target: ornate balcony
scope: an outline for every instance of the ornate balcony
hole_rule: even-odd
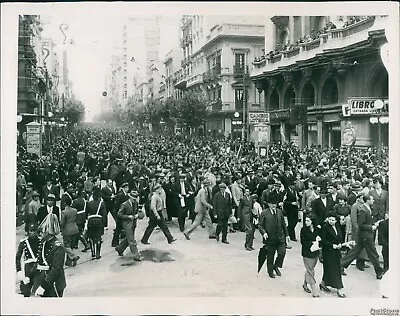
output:
[[[374,34],[378,31],[383,32],[388,26],[388,18],[385,16],[371,16],[346,27],[339,29],[334,29],[327,31],[327,33],[320,35],[318,39],[299,44],[300,45],[289,51],[283,51],[271,58],[260,59],[253,62],[254,68],[251,73],[251,77],[259,76],[266,72],[275,70],[279,67],[284,67],[295,64],[296,62],[311,59],[327,51],[350,46],[368,40],[370,34]]]

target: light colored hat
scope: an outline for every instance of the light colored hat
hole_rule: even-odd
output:
[[[56,214],[51,213],[46,216],[46,217],[43,221],[39,226],[39,230],[43,232],[46,232],[51,235],[56,235],[60,234],[60,228],[58,219]]]

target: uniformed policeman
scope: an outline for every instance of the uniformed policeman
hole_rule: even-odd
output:
[[[85,191],[80,191],[82,192],[78,192],[78,197],[74,200],[72,206],[70,207],[77,209],[77,212],[76,223],[78,227],[79,231],[79,239],[82,243],[84,246],[84,250],[83,248],[82,252],[85,252],[90,249],[90,247],[87,240],[85,235],[84,234],[84,229],[86,221],[86,206],[87,202],[86,199],[87,197]],[[78,239],[76,239],[75,243],[73,248],[77,249],[78,247]]]
[[[60,241],[55,237],[60,233],[60,229],[57,217],[55,214],[49,214],[48,216],[39,227],[42,233],[42,238],[38,250],[38,254],[37,269],[39,272],[35,279],[33,288],[31,292],[39,296],[42,291],[43,293],[42,297],[62,297],[66,285],[66,281],[64,271],[65,251]]]
[[[27,227],[28,236],[24,238],[20,241],[16,255],[16,267],[18,278],[20,281],[20,288],[21,292],[25,297],[29,297],[34,283],[34,278],[37,273],[36,266],[37,259],[36,255],[38,250],[40,241],[38,235],[38,228],[36,223],[32,223]],[[23,263],[20,262],[23,257]]]

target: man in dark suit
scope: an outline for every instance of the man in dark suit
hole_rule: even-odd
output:
[[[128,183],[129,187],[129,190],[133,190],[133,189],[137,190],[137,184],[135,180],[136,177],[138,176],[137,171],[134,170],[132,162],[128,164],[128,169],[125,173],[124,177],[124,181]]]
[[[283,214],[281,210],[276,207],[279,201],[278,193],[272,191],[268,196],[267,202],[268,206],[261,214],[258,226],[260,232],[264,239],[263,240],[267,248],[267,270],[270,277],[275,278],[274,270],[278,276],[282,276],[279,268],[282,268],[284,259],[286,252],[286,246],[289,241],[288,233]],[[277,256],[275,260],[275,253],[277,253]]]
[[[248,169],[247,171],[247,175],[244,182],[246,187],[247,187],[251,190],[250,191],[251,194],[256,193],[257,188],[257,184],[254,176],[254,172],[252,169]]]
[[[116,193],[113,185],[113,181],[112,179],[108,179],[107,181],[107,185],[101,189],[101,196],[104,201],[106,208],[106,215],[107,213],[106,219],[107,221],[105,227],[109,226],[108,225],[108,214],[110,213],[113,215],[115,222],[117,222],[117,218],[115,217],[114,216],[115,215],[113,211],[114,208],[115,196]]]
[[[355,247],[351,249],[341,261],[342,268],[346,269],[351,263],[359,254],[364,247],[369,259],[375,269],[376,277],[377,279],[381,279],[383,274],[383,270],[380,266],[379,260],[379,256],[376,249],[374,240],[375,230],[377,229],[377,225],[373,221],[372,215],[371,208],[374,202],[374,198],[370,195],[363,196],[364,203],[358,212],[357,220],[359,231],[359,239]]]
[[[47,216],[48,214],[52,213],[56,215],[58,219],[59,223],[60,221],[60,212],[59,208],[55,205],[55,197],[53,194],[49,194],[47,197],[45,206],[40,207],[36,216],[38,224],[40,225]]]
[[[60,199],[58,187],[52,184],[52,180],[50,179],[48,179],[47,183],[46,181],[46,186],[43,187],[42,190],[41,202],[43,205],[46,199],[46,198],[49,194],[53,194],[55,196],[55,200],[57,201]]]
[[[137,221],[139,209],[139,205],[138,200],[139,195],[137,191],[131,191],[127,200],[120,205],[118,212],[118,217],[121,219],[123,228],[126,236],[122,242],[117,246],[115,248],[119,255],[122,256],[125,250],[129,244],[130,249],[134,256],[134,261],[142,261],[142,258],[138,250],[137,245],[134,234],[137,225]]]
[[[389,216],[387,212],[385,215],[385,220],[384,220],[379,223],[378,230],[378,242],[382,247],[382,252],[383,262],[384,274],[389,268],[389,231],[388,233],[389,227]]]
[[[296,192],[293,183],[291,183],[286,189],[286,193],[284,197],[283,206],[284,211],[288,221],[288,232],[289,236],[292,241],[297,241],[295,233],[295,228],[299,220],[299,213],[298,200]]]
[[[245,245],[245,249],[249,251],[254,250],[253,246],[254,232],[252,222],[253,217],[252,216],[253,201],[250,195],[250,190],[246,187],[244,194],[239,203],[238,211],[239,217],[241,224],[241,228],[243,228],[246,233]]]
[[[326,197],[328,192],[327,192],[326,188],[322,188],[320,193],[320,197],[312,201],[311,205],[312,213],[315,217],[317,226],[323,227],[322,226],[329,212],[331,212],[333,209],[332,201]]]
[[[75,189],[74,185],[71,183],[70,182],[67,186],[67,190],[62,194],[60,204],[60,208],[62,212],[66,207],[66,201],[68,200],[72,200],[73,202],[74,197]]]
[[[356,182],[352,184],[349,191],[348,192],[347,199],[347,203],[351,206],[356,202],[357,198],[358,192],[362,190],[361,182],[355,181]]]
[[[377,222],[379,220],[383,220],[385,216],[386,215],[384,214],[388,212],[389,202],[388,197],[388,193],[387,191],[382,189],[382,183],[383,185],[382,179],[378,178],[374,178],[374,187],[375,188],[370,191],[370,195],[372,195],[374,199],[374,203],[372,206],[372,213],[374,222]]]
[[[121,205],[128,200],[129,200],[129,194],[128,196],[129,188],[129,184],[126,182],[122,184],[120,189],[116,196],[115,201],[115,206],[113,209],[114,214],[113,216],[118,219],[116,219],[116,227],[114,230],[112,242],[111,246],[114,247],[118,246],[120,239],[123,232],[123,226],[121,220],[121,218],[116,214],[120,208]]]
[[[213,199],[213,211],[217,216],[216,240],[219,241],[219,235],[222,231],[222,243],[229,244],[227,240],[228,219],[232,213],[232,208],[231,195],[225,191],[228,186],[224,183],[219,184],[220,192],[216,193]]]
[[[188,198],[191,197],[189,196],[195,192],[192,192],[188,184],[185,180],[186,176],[185,174],[181,174],[179,177],[179,182],[174,183],[171,188],[172,194],[174,195],[174,199],[176,202],[176,208],[178,211],[178,221],[181,232],[183,232],[185,228],[185,221],[187,213]]]

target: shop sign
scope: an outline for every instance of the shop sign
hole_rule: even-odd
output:
[[[377,99],[354,98],[350,98],[352,99],[348,99],[348,103],[342,105],[342,113],[344,117],[349,117],[353,115],[370,115],[375,114],[377,113],[377,109],[375,108],[374,104]],[[382,112],[388,112],[388,103],[386,100],[384,103],[384,108],[383,106]]]
[[[249,124],[268,124],[270,121],[270,114],[267,112],[250,112],[249,115]]]
[[[263,146],[267,146],[270,141],[270,126],[268,125],[261,124],[255,126],[255,146],[258,147]]]
[[[270,112],[270,117],[271,121],[284,120],[286,120],[290,118],[290,115],[289,110],[286,110],[282,111]]]

